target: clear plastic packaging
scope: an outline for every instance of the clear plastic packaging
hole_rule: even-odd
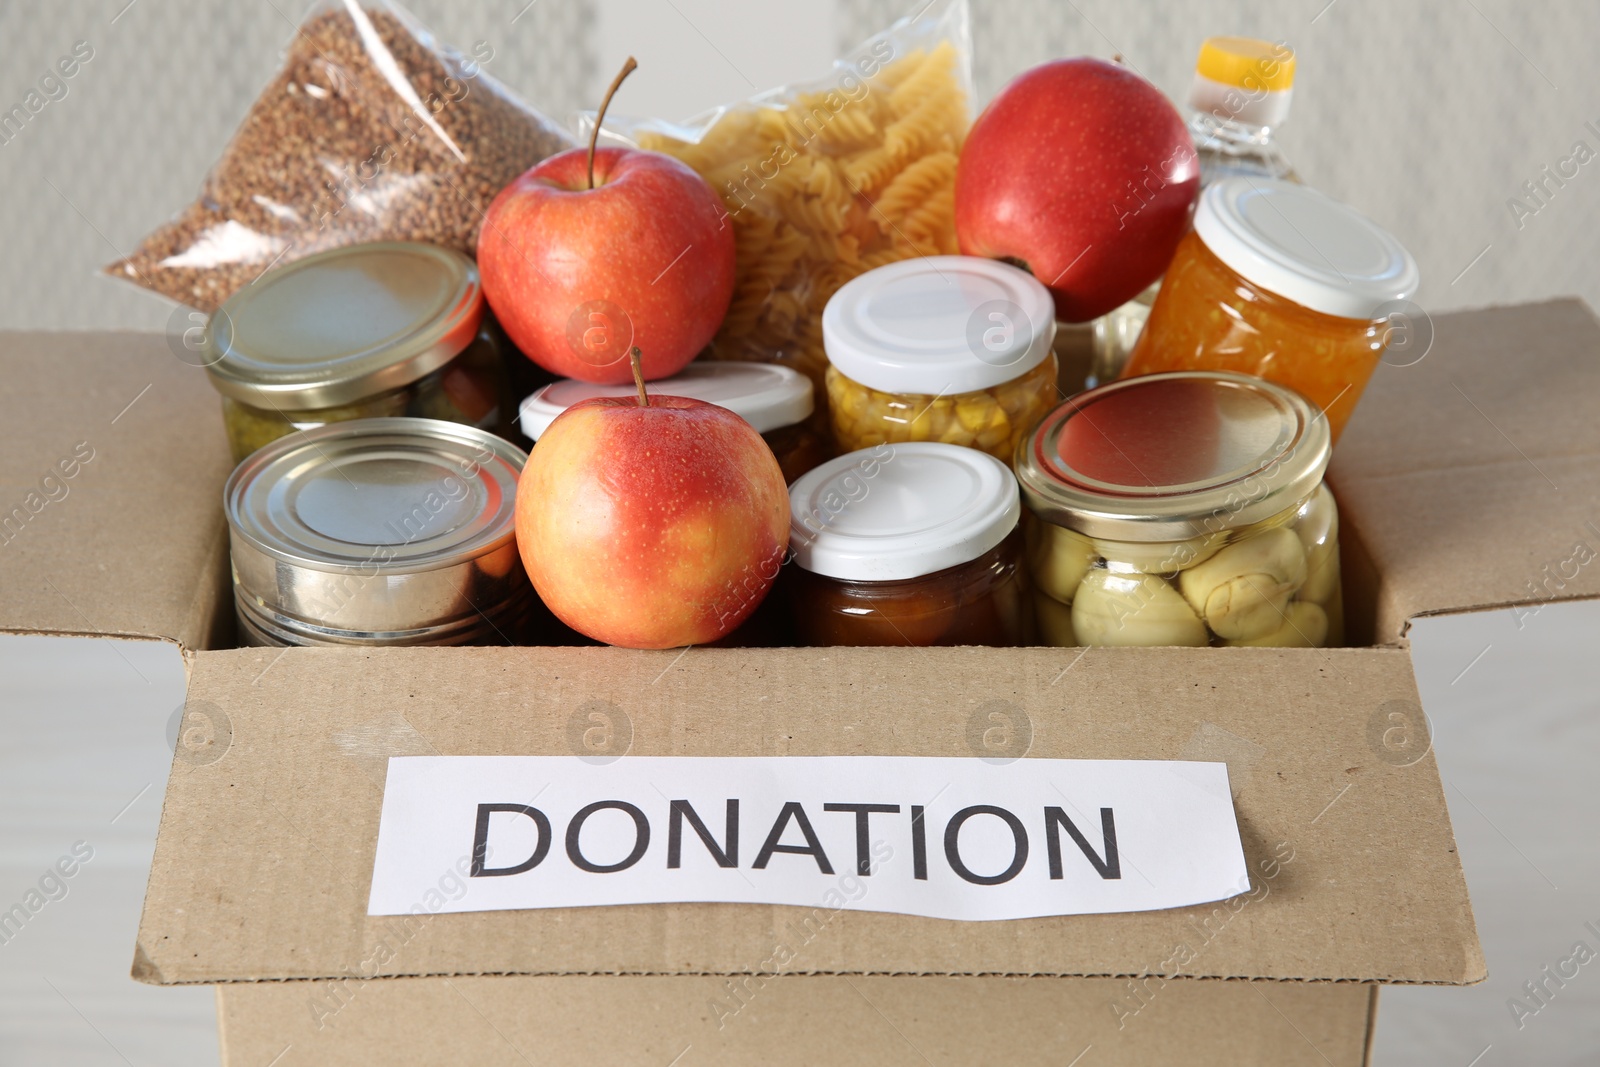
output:
[[[495,53],[486,42],[475,46],[471,58],[448,48],[404,11],[381,0],[326,0],[312,11],[289,44],[283,67],[256,101],[201,187],[197,200],[144,239],[133,254],[106,267],[107,272],[208,312],[266,270],[321,250],[358,243],[391,240],[422,241],[473,254],[484,211],[501,188],[524,170],[574,143],[560,127],[528,106],[482,69]]]
[[[913,17],[904,18],[836,61],[833,75],[815,82],[777,88],[679,124],[607,118],[606,133],[642,147],[671,154],[696,169],[722,196],[737,242],[738,266],[733,303],[710,352],[714,358],[779,362],[808,374],[824,398],[823,308],[846,281],[876,267],[907,258],[956,253],[953,217],[955,165],[971,119],[970,29],[967,0],[934,0]]]
[[[1192,115],[1189,126],[1201,164],[1202,188],[1217,180],[1238,175],[1300,181],[1274,135],[1289,115],[1296,64],[1295,52],[1286,43],[1239,37],[1212,37],[1202,43],[1188,100]]]

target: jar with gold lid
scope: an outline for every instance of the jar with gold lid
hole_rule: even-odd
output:
[[[222,394],[225,425],[235,462],[271,441],[297,431],[351,419],[396,416],[435,418],[504,433],[510,417],[500,332],[487,313],[475,263],[457,251],[420,243],[381,242],[330,249],[267,272],[231,297],[213,313],[207,327],[204,356],[212,385]]]
[[[1326,418],[1301,396],[1277,385],[1240,375],[1214,372],[1178,372],[1118,381],[1079,395],[1050,413],[1019,450],[1015,469],[1031,515],[1028,552],[1041,638],[1050,645],[1232,645],[1326,647],[1343,642],[1337,507],[1322,478],[1332,450]]]

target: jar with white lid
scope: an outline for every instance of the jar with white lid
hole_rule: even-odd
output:
[[[338,421],[389,416],[436,418],[500,432],[510,417],[502,334],[486,310],[476,264],[458,251],[415,242],[379,242],[331,249],[266,272],[256,282],[239,290],[210,315],[203,354],[211,383],[223,396],[224,420],[235,462],[284,435]]]
[[[249,645],[404,645],[526,643],[531,620],[547,616],[526,576],[513,533],[515,490],[527,454],[499,437],[476,428],[437,420],[398,417],[341,421],[268,443],[238,466],[226,482],[222,502],[229,525],[235,600],[241,643]]]
[[[814,386],[808,377],[790,368],[767,363],[697,360],[670,377],[649,382],[650,395],[676,395],[723,406],[752,425],[772,449],[788,484],[831,456],[830,444],[807,423],[814,409]],[[601,385],[563,378],[542,387],[521,401],[520,422],[524,434],[535,443],[557,416],[576,403],[596,397],[634,397],[635,385]]]
[[[1032,643],[1031,615],[1024,583],[1020,501],[1015,478],[1007,465],[977,450],[940,443],[885,443],[830,460],[790,486],[792,567],[785,568],[783,586],[796,638],[802,646],[866,645],[887,646],[983,645],[1014,646]]]
[[[1326,413],[1336,442],[1391,337],[1391,316],[1414,294],[1420,281],[1416,262],[1395,238],[1354,210],[1304,186],[1267,178],[1233,177],[1209,185],[1201,195],[1192,232],[1181,240],[1123,377],[1177,370],[1216,370],[1255,375],[1299,391]]]
[[[1046,287],[1029,273],[998,261],[968,256],[941,256],[905,260],[874,269],[844,284],[826,305],[821,328],[829,364],[826,376],[830,419],[836,446],[841,453],[885,443],[931,441],[977,448],[1008,462],[1020,438],[1057,403],[1057,364],[1052,348],[1055,332],[1054,303]]]
[[[1049,645],[1229,645],[1325,648],[1343,642],[1337,507],[1322,479],[1332,450],[1326,419],[1302,396],[1266,381],[1224,372],[1176,372],[1117,381],[1078,395],[1048,416],[1018,451],[1015,470],[1031,515],[1028,552],[1040,635]]]

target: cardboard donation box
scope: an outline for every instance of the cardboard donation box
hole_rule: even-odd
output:
[[[1487,974],[1404,637],[1413,616],[1600,595],[1589,522],[1600,487],[1600,321],[1580,302],[1560,301],[1439,316],[1433,350],[1417,365],[1381,369],[1336,453],[1330,481],[1339,502],[1351,649],[697,649],[648,653],[606,648],[233,649],[227,532],[219,502],[229,464],[215,397],[201,372],[173,358],[162,337],[108,334],[14,334],[0,338],[9,370],[0,628],[178,642],[190,669],[184,739],[173,764],[132,970],[141,982],[216,984],[226,1064],[326,1064],[1143,1063],[1366,1064],[1381,984],[1471,984]],[[368,914],[391,756],[574,756],[613,768],[639,757],[962,757],[993,780],[1030,758],[1225,762],[1249,886],[1213,903],[1146,911],[969,921],[869,910],[890,871],[860,873],[845,853],[815,904],[672,903],[452,912],[472,873],[467,848],[403,914]],[[1128,844],[1120,848],[1121,879],[1161,863]],[[748,828],[736,868],[749,873],[765,824]],[[714,836],[683,832],[682,848],[704,860]],[[945,859],[942,823],[927,831],[928,863]],[[1090,832],[1078,861],[1103,847],[1098,820],[1077,820]],[[564,822],[541,838],[560,854]],[[1045,864],[1045,839],[1034,837],[1032,865]],[[653,832],[667,837],[665,792]]]

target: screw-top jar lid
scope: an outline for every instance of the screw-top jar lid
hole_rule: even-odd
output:
[[[811,415],[814,407],[813,388],[810,378],[790,368],[766,363],[696,360],[671,377],[646,383],[650,394],[689,397],[724,407],[746,420],[761,434],[801,422]],[[521,402],[521,427],[530,439],[538,440],[554,419],[574,404],[596,397],[624,398],[636,395],[636,385],[606,385],[563,379],[544,386]]]
[[[512,541],[516,484],[527,455],[504,440],[476,428],[438,420],[392,417],[332,423],[273,441],[242,462],[228,478],[224,491],[225,511],[235,536],[254,550],[288,564],[321,571],[399,574],[448,568],[469,562]]]
[[[1194,221],[1195,232],[1222,262],[1249,281],[1315,311],[1344,318],[1374,320],[1386,304],[1413,296],[1420,277],[1416,261],[1392,235],[1349,207],[1305,186],[1278,180],[1243,176],[1221,180],[1204,189]]]
[[[1254,38],[1230,36],[1213,36],[1203,41],[1196,60],[1195,72],[1213,81],[1249,91],[1284,91],[1292,88],[1295,74],[1295,52],[1285,44]]]
[[[225,395],[254,406],[271,409],[316,409],[352,403],[413,383],[448,363],[472,341],[482,319],[484,300],[475,263],[457,251],[420,243],[382,242],[331,249],[271,270],[229,298],[211,317],[206,340],[208,372],[215,387]]]
[[[845,580],[897,580],[919,577],[974,560],[995,547],[1015,529],[1021,515],[1016,479],[1004,463],[978,450],[943,443],[921,442],[877,446],[838,457],[801,476],[790,488],[791,546],[799,566],[814,573]]]
[[[1327,418],[1300,395],[1273,383],[1232,373],[1183,371],[1125,379],[1079,394],[1053,411],[1018,447],[1017,475],[1029,507],[1043,519],[1096,538],[1138,542],[1183,540],[1249,524],[1278,513],[1310,495],[1319,486],[1332,452]]]
[[[989,389],[1016,378],[1039,365],[1051,351],[1055,331],[1054,302],[1045,286],[1029,273],[995,260],[963,256],[940,256],[904,260],[871,270],[843,285],[827,303],[823,317],[823,341],[829,361],[849,379],[883,392],[940,395]]]

